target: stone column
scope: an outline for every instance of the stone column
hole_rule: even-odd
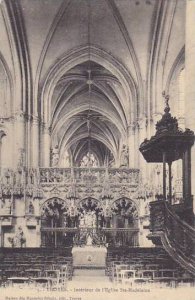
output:
[[[139,145],[140,147],[139,140],[139,127],[137,121],[134,125],[134,136],[133,134],[134,140],[134,166],[135,168],[139,168],[140,167],[139,164]]]
[[[33,168],[34,166],[35,168],[39,166],[39,121],[38,117],[35,117],[34,115],[32,122],[32,163],[31,163]]]
[[[4,131],[0,131],[0,170],[1,172],[2,164],[2,139],[5,135]]]
[[[155,163],[149,163],[148,165],[147,163],[148,172],[147,176],[151,182],[154,188],[154,193],[158,193],[156,194],[163,192],[161,188],[162,186],[163,177],[162,174],[162,168]],[[156,125],[158,121],[162,118],[162,113],[153,113],[150,120],[149,119],[148,127],[148,131],[150,134],[147,138],[149,139],[156,134]]]
[[[139,120],[139,125],[138,123],[139,131],[139,146],[144,140],[147,136],[147,127],[146,118],[143,117],[143,118]],[[139,151],[139,147],[138,146],[137,152],[138,150],[139,160],[139,166],[141,171],[142,177],[144,183],[146,182],[147,172],[147,163],[144,159],[142,155]]]
[[[195,0],[186,0],[186,30],[185,53],[185,114],[186,128],[190,128],[191,130],[195,131],[195,24],[194,26],[195,18]],[[192,149],[191,163],[192,179],[192,194],[195,195],[195,146],[193,146]]]
[[[42,152],[42,166],[45,167],[50,167],[50,149],[51,145],[50,128],[45,123],[42,128]]]
[[[37,220],[38,223],[36,227],[36,247],[41,247],[41,223],[40,225],[41,221],[39,217]]]
[[[25,153],[26,155],[25,134],[25,123],[26,121],[25,116],[23,112],[19,112],[15,114],[14,123],[14,130],[13,134],[14,140],[14,148],[12,153],[14,158],[13,163],[14,164],[13,167],[17,167],[19,164],[21,167],[21,164],[26,165],[26,160]],[[23,157],[21,157],[21,153],[23,153]]]
[[[128,130],[128,138],[129,154],[129,168],[135,168],[137,167],[136,164],[135,158],[137,149],[135,149],[135,129],[134,124],[130,124],[132,125],[129,125]]]
[[[3,238],[2,225],[2,221],[0,216],[0,247],[3,247]]]
[[[0,139],[0,176],[2,173],[2,139]]]
[[[182,69],[180,72],[178,79],[178,83],[177,81],[179,93],[178,97],[179,101],[178,108],[178,124],[180,128],[184,130],[185,128],[185,117],[184,119],[185,111],[185,69]]]

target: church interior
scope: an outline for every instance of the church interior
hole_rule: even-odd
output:
[[[50,289],[61,289],[76,278],[89,278],[93,270],[111,283],[124,283],[130,285],[154,284],[174,287],[195,285],[195,236],[193,198],[195,191],[195,149],[194,142],[195,120],[195,25],[195,2],[187,0],[3,0],[0,4],[0,287],[32,284]]]

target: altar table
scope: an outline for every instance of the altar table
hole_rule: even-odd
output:
[[[75,246],[72,250],[73,262],[73,267],[99,267],[104,268],[106,265],[107,248],[103,246],[101,247],[91,246],[85,245],[87,246],[79,247]]]

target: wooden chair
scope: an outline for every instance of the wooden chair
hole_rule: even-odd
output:
[[[135,272],[137,271],[133,270],[122,270],[120,271],[121,275],[121,283],[123,284],[127,284],[132,285],[134,281],[135,277]]]

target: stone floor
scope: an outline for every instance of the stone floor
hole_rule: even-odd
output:
[[[105,276],[105,270],[103,269],[94,269],[96,270],[90,269],[75,269],[73,275],[72,282],[79,281],[87,282],[90,281],[96,282],[98,281],[103,282],[101,281],[108,282],[109,282],[109,280],[107,276]]]

